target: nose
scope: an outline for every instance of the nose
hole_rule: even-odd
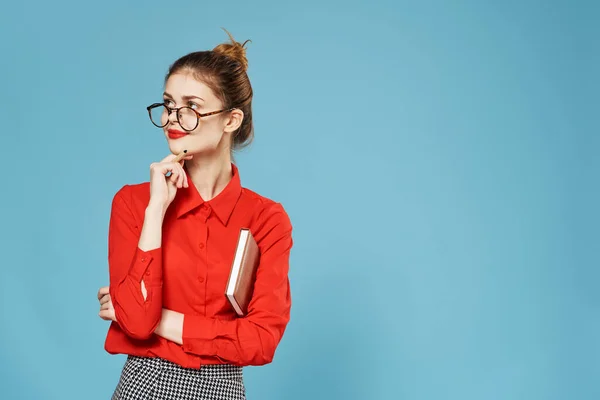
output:
[[[177,116],[178,110],[168,110],[168,120],[170,124],[178,123],[178,119]]]

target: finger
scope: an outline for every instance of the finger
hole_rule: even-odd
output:
[[[98,299],[102,298],[105,295],[109,293],[109,287],[107,286],[103,287],[101,287],[98,291],[97,295]]]
[[[168,177],[169,179],[172,183],[176,183],[177,181],[178,172],[176,168],[174,168],[171,172],[170,176]]]
[[[112,306],[110,302],[109,302],[102,304],[100,308],[100,310],[108,310],[112,309]]]
[[[98,299],[100,299],[105,295],[109,293],[109,286],[105,286],[100,288],[97,294]]]
[[[180,178],[181,174],[177,167],[175,168],[170,178],[174,186],[178,188],[181,186],[179,186]]]
[[[111,299],[110,295],[106,295],[104,296],[100,299],[100,303],[101,305],[111,301]]]
[[[184,171],[182,166],[180,166],[179,169],[180,169],[178,185],[179,188],[183,187],[185,182],[185,171]]]
[[[173,154],[169,154],[160,161],[160,163],[170,162],[176,159],[177,155]]]
[[[153,163],[150,168],[153,175],[155,174],[166,175],[170,172],[173,174],[176,169],[178,165],[177,163],[166,162],[163,162],[159,163]]]
[[[102,306],[106,304],[111,304],[111,300],[109,296],[104,296],[100,301],[100,305]]]
[[[193,159],[193,156],[191,155],[187,156],[186,156],[178,163],[182,166],[180,167],[184,167],[185,166],[185,162],[186,160],[190,160]]]
[[[113,313],[107,311],[103,311],[101,315],[99,313],[99,315],[103,320],[110,321],[116,321],[116,318]]]
[[[183,150],[183,151],[176,155],[175,159],[173,161],[178,163],[186,157],[187,151],[188,150]]]
[[[177,187],[180,188],[182,188],[183,187],[184,179],[185,174],[182,166],[178,165],[177,183]]]
[[[184,187],[189,187],[189,184],[188,175],[184,167],[182,165],[182,169],[183,183]]]
[[[181,175],[182,177],[183,170],[181,166],[177,163],[170,163],[169,165],[171,173],[170,177],[175,185],[175,186],[179,187],[181,187],[177,185],[180,180]]]
[[[170,178],[167,182],[168,189],[169,193],[172,193],[177,191],[178,189],[175,181],[171,179]]]
[[[105,320],[113,320],[114,317],[114,313],[108,310],[101,310],[99,313],[100,318],[101,318]]]
[[[173,178],[173,182],[177,188],[179,188],[183,187],[184,177],[185,174],[181,165],[177,164],[176,165],[175,169],[174,167],[172,178]]]

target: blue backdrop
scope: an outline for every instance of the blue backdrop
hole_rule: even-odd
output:
[[[2,91],[1,123],[3,163],[1,253],[0,397],[4,399],[108,399],[116,384],[125,357],[109,355],[102,350],[108,323],[99,319],[96,290],[108,282],[106,243],[111,197],[124,184],[147,180],[149,164],[167,154],[164,138],[149,122],[144,106],[161,99],[163,75],[171,62],[187,52],[210,48],[227,39],[223,26],[241,41],[248,39],[249,74],[255,90],[255,144],[237,155],[243,185],[285,204],[295,228],[290,272],[294,300],[291,322],[272,365],[246,368],[248,399],[512,399],[596,399],[600,397],[599,240],[599,141],[598,137],[599,5],[585,1],[413,2],[391,1],[373,2],[323,1],[283,2],[71,2],[13,1],[2,5],[0,30]]]

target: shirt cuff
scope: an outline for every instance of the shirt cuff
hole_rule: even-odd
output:
[[[143,251],[138,246],[129,271],[129,275],[136,281],[142,282],[142,278],[147,285],[156,285],[162,283],[162,270],[160,261],[162,257],[162,248],[159,248],[148,251]],[[159,268],[151,268],[155,266]]]
[[[218,352],[215,333],[217,329],[215,325],[218,321],[214,319],[210,319],[205,317],[192,315],[185,315],[184,318],[182,336],[182,343],[184,351],[189,352],[215,356]]]

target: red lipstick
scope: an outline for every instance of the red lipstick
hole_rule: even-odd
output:
[[[181,138],[187,135],[187,133],[182,131],[180,131],[173,129],[169,129],[168,132],[168,137],[171,139],[176,139]]]

